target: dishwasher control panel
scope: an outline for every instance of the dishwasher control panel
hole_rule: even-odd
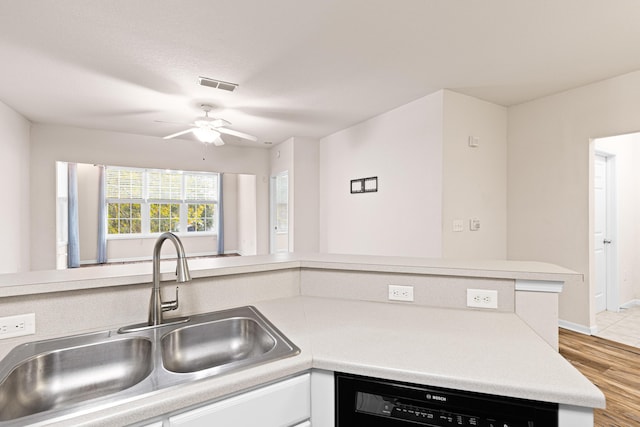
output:
[[[483,427],[558,427],[558,404],[520,399],[391,381],[345,374],[336,373],[336,427],[363,425],[370,427],[415,426],[446,427],[460,426]]]
[[[357,392],[356,411],[373,415],[410,421],[419,425],[446,426],[460,425],[463,426],[480,426],[481,421],[480,417],[442,410],[433,409],[413,404],[406,404],[397,399],[363,392]]]

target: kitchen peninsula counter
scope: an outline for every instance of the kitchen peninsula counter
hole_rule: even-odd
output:
[[[300,355],[233,373],[161,390],[120,403],[82,411],[58,422],[62,425],[129,425],[244,391],[312,370],[335,371],[456,389],[558,403],[581,408],[604,407],[604,395],[557,353],[557,295],[566,281],[582,281],[580,274],[557,266],[536,262],[431,259],[319,254],[284,254],[264,256],[189,259],[193,282],[180,285],[180,308],[166,317],[185,316],[252,304],[301,349]],[[112,330],[146,320],[151,282],[151,263],[139,263],[0,276],[0,302],[6,315],[35,313],[37,334],[0,341],[0,358],[16,345],[26,342],[97,331]],[[496,290],[497,309],[467,308],[467,289]],[[388,284],[414,286],[414,302],[388,302]],[[172,294],[175,283],[175,259],[161,262],[164,293]]]
[[[529,281],[548,281],[561,283],[569,278],[582,277],[578,273],[552,264],[528,261],[496,260],[463,260],[329,254],[311,253],[307,254],[286,253],[271,255],[188,259],[192,278],[218,277],[239,274],[255,273],[291,269],[312,269],[407,274],[414,274],[463,277],[509,279]],[[5,297],[128,285],[151,282],[151,261],[136,263],[92,266],[65,270],[46,270],[21,273],[0,275],[0,298]],[[175,260],[163,260],[161,264],[162,280],[171,280],[175,274]]]
[[[302,350],[299,355],[242,371],[164,390],[126,403],[85,414],[59,424],[124,425],[154,418],[163,414],[216,399],[313,369],[343,372],[428,385],[592,408],[604,408],[605,401],[601,392],[512,313],[432,308],[405,305],[308,297],[295,297],[262,302],[254,305]]]

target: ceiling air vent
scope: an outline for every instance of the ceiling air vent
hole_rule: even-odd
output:
[[[221,81],[205,77],[198,77],[198,81],[200,85],[219,89],[233,92],[238,86],[238,84]]]

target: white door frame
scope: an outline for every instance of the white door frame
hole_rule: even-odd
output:
[[[617,249],[617,202],[616,189],[617,185],[616,164],[616,155],[600,150],[595,150],[595,156],[601,156],[606,158],[606,209],[607,213],[606,224],[606,238],[612,242],[605,247],[606,253],[606,307],[607,311],[618,312],[620,307],[619,298],[618,270]],[[592,235],[594,230],[590,230]]]

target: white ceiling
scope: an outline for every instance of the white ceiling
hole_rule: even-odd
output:
[[[259,136],[259,142],[280,142],[291,136],[322,137],[440,89],[446,88],[507,106],[640,69],[640,0],[134,0],[0,0],[0,99],[32,121],[159,136],[179,131],[185,127],[156,121],[191,122],[199,113],[198,104],[210,103],[218,107],[214,115],[232,122],[231,128]],[[240,88],[231,93],[196,85],[198,75],[238,83]]]

